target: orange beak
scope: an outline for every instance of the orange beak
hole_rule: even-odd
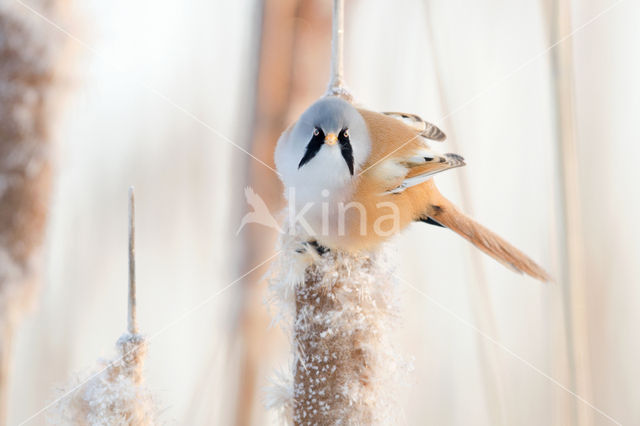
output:
[[[325,138],[325,142],[326,144],[331,146],[336,144],[338,139],[336,134],[332,133],[328,133]]]

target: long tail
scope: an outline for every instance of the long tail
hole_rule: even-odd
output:
[[[506,266],[520,273],[525,273],[544,282],[551,282],[549,274],[526,255],[496,234],[462,213],[448,200],[440,196],[436,204],[432,204],[425,221],[431,220],[454,231],[469,241],[481,250]]]

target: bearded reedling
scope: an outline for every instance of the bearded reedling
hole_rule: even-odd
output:
[[[320,99],[305,111],[297,122],[290,126],[279,139],[275,153],[276,166],[283,182],[290,206],[304,222],[304,231],[308,234],[309,242],[324,249],[338,249],[351,252],[372,249],[399,232],[413,222],[418,221],[451,229],[492,257],[515,271],[527,274],[542,281],[550,281],[549,275],[531,259],[500,237],[462,213],[439,192],[432,179],[435,174],[465,165],[463,158],[455,154],[440,154],[431,148],[427,140],[443,141],[446,137],[440,129],[415,115],[398,113],[379,113],[355,107],[341,98],[330,96]]]

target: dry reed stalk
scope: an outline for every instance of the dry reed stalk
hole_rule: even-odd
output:
[[[330,80],[326,95],[331,96],[339,96],[349,101],[353,101],[353,96],[346,87],[344,79],[344,0],[333,0],[333,7],[332,37],[331,50],[331,71]]]
[[[136,318],[135,274],[135,212],[133,187],[129,192],[129,270],[127,331],[116,341],[117,357],[110,361],[100,361],[95,373],[88,380],[72,386],[70,392],[65,393],[57,405],[57,413],[48,420],[55,424],[103,426],[109,425],[150,426],[156,424],[157,410],[152,395],[146,387],[144,381],[143,371],[147,350],[147,343],[144,337],[138,333]]]
[[[34,299],[37,292],[40,259],[39,255],[45,232],[50,191],[52,151],[50,136],[54,115],[54,108],[58,105],[60,82],[60,59],[65,44],[62,39],[48,30],[36,16],[15,1],[2,1],[0,5],[0,334],[0,425],[6,424],[8,383],[11,365],[12,339],[17,324]],[[52,0],[32,2],[47,15],[60,17],[65,2]]]
[[[273,154],[277,140],[290,118],[300,113],[324,87],[326,75],[325,71],[330,35],[328,28],[330,16],[324,0],[282,0],[262,3],[262,17],[258,56],[255,106],[251,142],[251,154],[273,167]],[[235,425],[247,426],[260,420],[263,412],[258,404],[258,378],[263,376],[265,365],[275,358],[282,338],[278,330],[269,330],[269,315],[264,305],[266,283],[262,278],[267,268],[261,268],[247,277],[242,287],[242,304],[238,320],[239,332],[233,335],[241,339],[240,381],[235,413]],[[239,271],[243,273],[273,255],[278,236],[275,230],[260,226],[250,225],[243,229],[243,258]],[[261,164],[247,157],[248,184],[263,200],[271,211],[279,211],[283,206],[282,187],[277,175]]]
[[[577,145],[574,85],[574,71],[572,41],[570,38],[556,45],[551,51],[552,82],[554,93],[555,119],[559,176],[561,181],[560,190],[560,221],[563,231],[560,235],[563,297],[570,381],[570,388],[587,400],[593,399],[590,371],[587,316],[586,312],[585,265],[584,243],[582,223]],[[554,2],[543,1],[549,23],[549,35],[550,43],[555,43],[570,34],[572,30],[570,0],[561,0]],[[573,424],[586,425],[593,424],[593,409],[573,398],[571,402],[573,406]]]
[[[291,91],[291,75],[297,0],[263,2],[261,29],[257,52],[258,57],[255,107],[252,132],[251,154],[273,167],[273,152],[282,124],[285,120]],[[240,361],[238,394],[235,400],[235,415],[234,424],[238,426],[249,426],[254,420],[254,409],[257,391],[257,380],[266,357],[273,346],[266,331],[269,323],[269,317],[263,303],[266,284],[261,280],[264,270],[249,275],[242,285],[241,305],[237,323],[238,331],[231,336],[240,339]],[[275,230],[265,227],[247,226],[243,231],[243,258],[239,266],[242,274],[273,254],[277,234]],[[282,207],[282,193],[277,175],[256,161],[247,157],[248,183],[274,212]]]
[[[481,371],[486,392],[485,394],[488,411],[491,417],[491,423],[495,425],[508,425],[508,413],[505,401],[504,381],[505,375],[497,359],[497,349],[495,345],[479,334],[476,334],[476,342],[482,366]],[[475,279],[470,282],[470,304],[475,321],[479,328],[497,340],[499,336],[494,312],[489,293],[489,287],[486,272],[481,259],[482,254],[474,247],[468,245],[467,249],[471,262],[472,274]],[[427,29],[431,50],[440,107],[440,111],[450,111],[446,96],[446,92],[440,60],[435,42],[434,22],[431,18],[430,7],[430,0],[425,0],[424,5],[426,15]],[[460,189],[461,196],[460,205],[464,211],[473,217],[470,186],[465,173],[462,171],[456,174]],[[453,152],[463,152],[458,146],[455,130],[452,120],[447,120],[448,124],[446,130],[449,143],[451,143]]]
[[[273,386],[268,396],[268,407],[281,409],[294,425],[363,425],[394,424],[397,420],[397,405],[394,398],[396,385],[405,369],[391,342],[391,333],[397,318],[396,283],[393,278],[394,266],[386,249],[368,253],[354,254],[332,250],[320,254],[314,246],[296,237],[283,235],[281,245],[282,253],[276,265],[270,283],[272,299],[278,310],[277,320],[282,321],[291,332],[293,355],[291,378]]]

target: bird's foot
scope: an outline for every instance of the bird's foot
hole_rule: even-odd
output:
[[[301,254],[306,252],[309,248],[315,249],[316,253],[321,256],[329,252],[328,248],[319,244],[316,240],[311,240],[303,243],[303,247],[300,248],[296,250],[296,252]]]

